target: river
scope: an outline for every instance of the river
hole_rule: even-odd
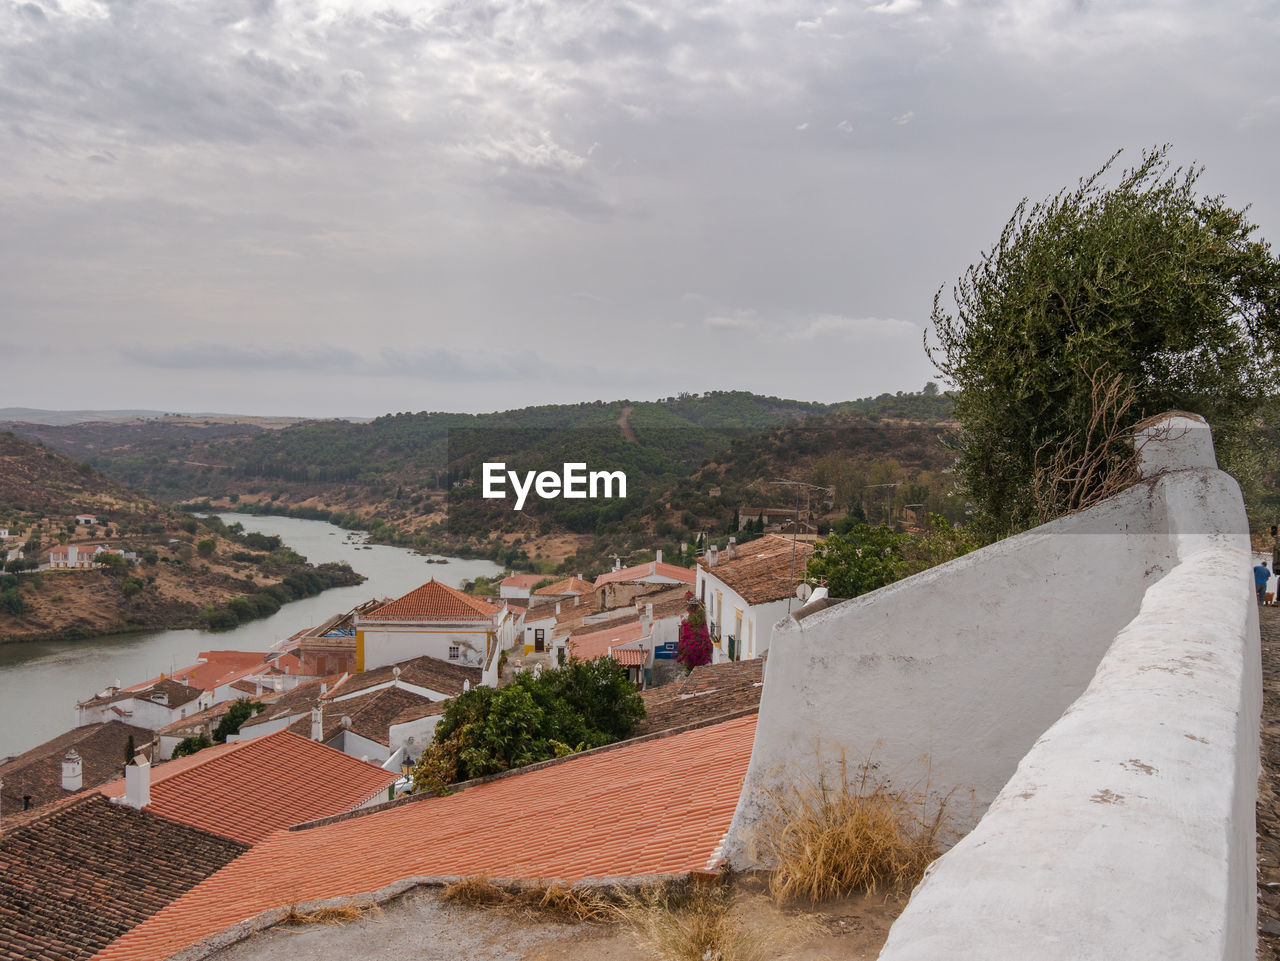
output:
[[[450,558],[442,565],[406,549],[363,544],[363,537],[319,521],[220,513],[224,523],[240,522],[249,530],[280,536],[285,543],[313,563],[343,560],[368,579],[358,586],[330,589],[317,596],[286,604],[274,615],[222,633],[197,630],[160,631],[99,637],[80,641],[0,644],[0,759],[23,752],[75,726],[75,704],[118,680],[126,686],[195,662],[200,651],[215,649],[266,651],[274,642],[374,597],[399,597],[433,577],[456,588],[465,580],[500,571],[491,561]]]

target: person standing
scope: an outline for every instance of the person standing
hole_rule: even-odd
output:
[[[1258,602],[1260,604],[1264,604],[1265,598],[1266,588],[1270,578],[1271,572],[1264,561],[1254,566],[1253,570],[1255,581],[1255,586]]]

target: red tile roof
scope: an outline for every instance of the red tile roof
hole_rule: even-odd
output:
[[[448,622],[489,620],[498,612],[497,608],[457,590],[432,579],[424,585],[393,601],[361,616],[361,620],[378,621],[443,621]]]
[[[371,892],[412,877],[487,875],[494,877],[573,881],[592,878],[680,873],[712,867],[735,809],[752,747],[756,719],[753,715],[659,739],[623,745],[486,782],[446,797],[427,797],[320,826],[275,834],[95,956],[98,961],[158,961],[246,919],[286,905]],[[556,814],[535,832],[513,830],[509,813],[515,810],[552,811]]]
[[[717,563],[712,567],[705,556],[698,561],[708,575],[717,579],[739,594],[749,604],[760,604],[783,599],[792,595],[797,583],[804,574],[806,562],[812,551],[812,545],[773,534],[767,535],[735,547],[735,557],[729,559],[726,551],[719,551]]]
[[[255,844],[282,827],[353,809],[387,790],[397,775],[287,731],[280,731],[267,736],[208,749],[152,768],[151,803],[144,810],[238,841]],[[116,781],[101,790],[112,797],[124,794],[124,781]]]
[[[239,679],[256,669],[266,670],[268,666],[264,661],[265,655],[261,652],[211,651],[198,654],[201,662],[173,671],[170,676],[181,683],[207,691]]]
[[[585,661],[606,656],[612,647],[639,640],[650,633],[638,619],[628,623],[588,633],[584,633],[572,636],[569,641],[569,652],[572,657]]]
[[[605,573],[596,578],[593,589],[608,583],[637,581],[649,577],[661,576],[692,585],[696,580],[696,574],[694,570],[663,562],[654,561],[644,564]]]
[[[635,647],[615,647],[608,654],[619,664],[625,666],[642,666],[647,662],[648,654],[647,649]]]
[[[545,575],[527,574],[512,574],[500,582],[500,587],[532,588],[536,584],[545,579]]]
[[[0,841],[0,957],[8,961],[84,961],[246,851],[245,845],[145,812],[114,804],[96,793],[88,793],[50,807],[39,818],[7,831]]]
[[[594,590],[594,585],[590,582],[578,577],[570,577],[534,591],[534,595],[544,595],[557,596],[573,594],[581,595],[589,593]]]
[[[128,742],[131,736],[136,750],[142,750],[153,738],[153,731],[115,720],[75,728],[0,765],[0,778],[3,782],[0,810],[6,820],[22,809],[24,796],[34,808],[70,795],[62,789],[62,761],[73,748],[82,758],[82,788],[90,788],[119,777],[124,767]]]

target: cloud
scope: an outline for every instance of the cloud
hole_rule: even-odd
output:
[[[892,338],[907,335],[919,337],[921,329],[912,323],[891,318],[859,317],[848,317],[831,314],[820,314],[798,324],[795,330],[795,335],[806,340],[825,339],[859,340],[871,338]]]
[[[724,313],[708,316],[703,319],[703,323],[709,328],[724,329],[749,330],[759,327],[760,323],[755,310],[736,310],[730,313]]]

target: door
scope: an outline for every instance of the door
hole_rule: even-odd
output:
[[[545,644],[544,629],[535,629],[535,639],[534,649],[536,653],[545,652]]]

